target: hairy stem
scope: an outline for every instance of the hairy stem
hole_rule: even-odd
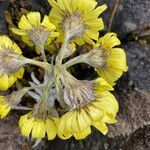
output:
[[[68,38],[67,33],[66,35],[63,42],[60,50],[56,58],[56,62],[57,64],[61,64],[63,59],[65,55],[65,51],[67,47],[69,39]]]
[[[38,61],[31,59],[23,57],[23,58],[26,63],[26,64],[30,64],[38,66],[46,70],[51,70],[51,65],[49,63],[45,62]]]
[[[40,50],[42,57],[44,62],[47,62],[46,56],[44,48],[45,43],[44,45],[41,41],[40,43],[37,44],[36,47],[39,51]]]
[[[68,61],[64,64],[65,68],[69,68],[69,67],[79,63],[85,63],[85,59],[87,55],[85,54],[81,54],[83,55],[80,55]]]

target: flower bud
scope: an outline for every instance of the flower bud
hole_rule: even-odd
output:
[[[15,72],[19,70],[22,66],[26,64],[26,62],[24,62],[23,58],[24,57],[20,55],[10,49],[3,49],[5,50],[0,50],[0,73],[10,75]]]
[[[28,88],[24,88],[24,89],[14,92],[11,94],[7,96],[0,96],[0,117],[1,119],[7,116],[7,115],[10,111],[11,109],[16,107],[20,102],[25,93],[30,89]]]
[[[75,108],[83,107],[86,104],[90,102],[95,99],[95,94],[93,90],[94,83],[91,81],[80,81],[75,78],[70,74],[66,71],[64,67],[59,66],[58,68],[55,68],[55,83],[58,95],[58,98],[57,98],[61,105],[63,101],[67,106],[68,104],[69,109],[71,110]]]
[[[85,54],[86,56],[84,60],[85,62],[86,63],[93,67],[97,68],[101,68],[99,69],[104,68],[108,65],[107,64],[106,60],[109,55],[109,53],[107,53],[99,48],[95,48],[92,50],[87,54]]]

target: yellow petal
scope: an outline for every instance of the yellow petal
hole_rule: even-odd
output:
[[[43,23],[42,21],[41,25],[47,27],[51,32],[51,30],[55,30],[56,29],[55,25],[51,23],[48,17],[49,16],[44,16]]]
[[[21,18],[19,24],[18,22],[18,27],[23,30],[26,31],[33,29],[32,28],[32,26],[30,22],[28,21],[30,20],[27,20],[26,16],[23,15]]]
[[[106,126],[105,122],[101,121],[95,121],[94,123],[93,121],[93,126],[96,128],[105,135],[106,135],[108,131],[108,127]]]
[[[21,131],[22,135],[25,136],[29,137],[30,134],[32,130],[34,122],[34,119],[32,118],[27,120],[26,121],[23,125],[22,124]]]
[[[38,121],[38,120],[34,122],[32,132],[32,137],[35,138],[44,138],[45,136],[45,125],[43,121]]]
[[[92,39],[88,36],[84,35],[84,37],[83,37],[86,43],[88,43],[92,45],[96,45],[95,44]]]
[[[17,76],[16,78],[15,73],[12,74],[12,75],[8,77],[8,88],[12,86],[17,80]]]
[[[27,14],[27,18],[31,24],[36,26],[40,25],[41,17],[41,16],[39,12],[31,12]]]
[[[3,102],[5,99],[5,97],[0,95],[0,102]]]
[[[97,30],[97,31],[105,29],[104,28],[104,24],[102,18],[97,18],[94,20],[85,21],[85,23],[86,25],[91,27],[91,29]]]
[[[72,4],[70,0],[62,0],[64,6],[66,10],[67,11],[71,13],[72,14],[73,13],[71,7]]]
[[[13,43],[12,48],[17,54],[21,55],[22,53],[21,49],[20,49],[16,43]]]
[[[95,40],[98,40],[99,34],[99,32],[98,31],[90,30],[86,30],[84,34],[86,36],[91,38]]]
[[[101,38],[98,40],[98,42],[100,45],[101,46],[104,48],[109,50],[110,49],[121,44],[120,40],[118,39],[116,34],[114,33],[108,33],[106,34]]]
[[[48,1],[52,7],[53,8],[59,12],[59,13],[63,13],[62,12],[61,8],[55,0],[48,0]],[[51,13],[51,12],[50,11],[50,13]]]
[[[97,69],[96,70],[99,75],[107,81],[110,85],[114,86],[116,84],[114,82],[117,80],[122,76],[123,72],[123,71],[112,66],[111,68],[109,65],[109,68],[105,70]]]
[[[76,133],[74,133],[74,137],[78,140],[80,140],[86,138],[90,133],[91,135],[91,128],[90,127],[88,128],[82,132]]]
[[[78,113],[78,127],[79,125],[78,133],[79,131],[82,132],[88,127],[91,125],[91,121],[89,117],[86,113],[84,109],[81,109]]]
[[[7,116],[8,113],[10,112],[11,108],[8,104],[3,104],[5,105],[1,106],[0,111],[0,118],[2,119]]]
[[[104,110],[109,113],[115,116],[118,111],[118,103],[114,96],[109,92],[103,92],[103,93],[99,95],[101,96],[97,99],[98,100],[92,103],[95,107],[96,107],[100,109]]]
[[[72,128],[73,132],[80,132],[78,124],[78,110],[76,110],[78,109],[74,110],[74,116],[72,120]]]
[[[46,125],[45,129],[46,127],[46,131],[48,138],[48,140],[51,140],[55,138],[56,136],[56,127],[54,123],[54,122],[49,119],[47,119],[46,121]]]
[[[28,33],[22,30],[14,28],[12,28],[11,31],[16,34],[19,35],[24,36],[28,34]]]
[[[94,10],[95,6],[96,8],[97,2],[98,1],[92,0],[88,0],[88,3],[86,0],[83,6],[84,10],[87,12],[92,12],[90,11]]]
[[[21,69],[14,74],[18,77],[16,78],[20,78],[19,79],[23,78],[24,72],[24,68],[19,68]]]
[[[99,109],[93,105],[92,105],[88,107],[87,111],[92,120],[97,120],[101,119],[104,115],[102,110]]]
[[[103,117],[103,121],[106,123],[112,124],[117,123],[117,120],[113,118],[115,117],[110,114],[106,113],[107,114]]]
[[[84,20],[87,21],[88,20],[92,20],[93,18],[97,18],[102,12],[106,10],[107,6],[105,5],[101,5],[103,6],[100,6],[95,9],[90,13],[88,13],[88,14],[84,16]]]
[[[5,75],[0,75],[0,90],[4,90],[3,91],[8,89],[9,87],[8,77],[5,73]]]
[[[109,65],[114,67],[123,71],[127,71],[126,59],[126,55],[123,49],[119,48],[113,48],[111,52],[111,54],[109,58],[108,57],[108,61]]]
[[[34,46],[33,42],[30,40],[28,36],[23,36],[21,37],[23,41],[23,42],[27,44],[27,45],[31,47]]]
[[[10,48],[11,50],[13,43],[10,38],[9,38],[6,36],[0,36],[0,44],[1,46],[5,46],[5,48]]]
[[[54,38],[59,36],[60,34],[57,32],[51,32],[50,35],[51,38]]]
[[[95,92],[98,94],[103,93],[101,92],[107,91],[114,90],[112,86],[106,82],[103,78],[99,77],[101,78],[97,78],[95,81],[96,85],[94,88]]]
[[[68,114],[67,113],[63,115],[57,123],[57,130],[58,134],[61,134],[59,135],[63,134],[66,126],[66,118],[69,120],[67,117],[68,117]],[[68,130],[70,130],[71,126],[70,128],[70,124],[68,127]],[[69,113],[69,112],[68,111],[68,113]]]
[[[25,114],[27,115],[24,115],[20,118],[19,123],[20,128],[22,128],[22,127],[27,120],[29,115],[30,114]]]

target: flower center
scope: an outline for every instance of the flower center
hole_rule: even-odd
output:
[[[69,38],[75,38],[83,36],[84,33],[87,28],[88,27],[84,24],[83,17],[82,13],[80,13],[77,9],[73,15],[71,15],[68,11],[65,15],[63,20],[65,21],[62,23],[62,27],[65,33],[68,37]]]
[[[33,42],[34,42],[35,45],[40,45],[38,44],[44,45],[46,41],[50,35],[50,31],[49,30],[48,31],[46,27],[42,26],[33,26],[33,28],[32,29],[28,31],[30,40]]]
[[[110,52],[106,52],[108,51],[102,49],[98,47],[99,48],[95,48],[88,53],[86,58],[85,61],[85,62],[94,67],[100,69],[106,69],[107,67],[107,60],[110,55]]]

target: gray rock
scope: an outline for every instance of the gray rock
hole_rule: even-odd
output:
[[[141,45],[135,42],[131,42],[124,46],[124,48],[127,52],[127,61],[129,68],[129,74],[131,81],[133,81],[136,87],[150,91],[150,47],[148,44],[147,46]]]
[[[124,38],[126,35],[127,34],[136,29],[137,27],[142,26],[145,24],[146,24],[150,23],[150,1],[148,0],[120,0],[119,5],[114,18],[112,25],[112,31],[117,32],[120,38]],[[107,30],[109,18],[110,16],[112,7],[115,0],[112,1],[108,0],[99,0],[99,4],[104,4],[105,2],[108,6],[108,10],[104,13],[103,14],[105,22],[106,27],[105,29]]]
[[[8,3],[5,1],[0,1],[0,36],[2,34],[6,34],[8,31],[6,24],[5,18],[4,15],[5,10],[8,8]]]

